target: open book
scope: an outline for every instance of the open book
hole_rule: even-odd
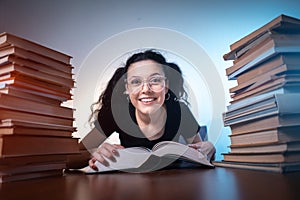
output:
[[[142,172],[151,171],[157,170],[167,166],[173,162],[178,159],[200,165],[208,167],[213,167],[213,165],[207,160],[207,156],[199,151],[180,143],[175,142],[171,141],[162,141],[164,142],[157,143],[152,149],[148,149],[143,147],[132,147],[118,150],[120,156],[115,156],[116,160],[115,162],[108,159],[107,160],[109,164],[108,166],[104,166],[104,165],[97,161],[95,163],[99,171],[95,171],[89,167],[84,168],[84,173],[92,173],[112,171]]]

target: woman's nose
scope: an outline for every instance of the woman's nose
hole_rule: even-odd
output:
[[[143,82],[142,87],[142,92],[148,91],[151,90],[148,83],[147,82]]]

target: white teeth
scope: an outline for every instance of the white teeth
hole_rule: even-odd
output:
[[[143,102],[149,102],[154,101],[154,98],[145,98],[140,100]]]

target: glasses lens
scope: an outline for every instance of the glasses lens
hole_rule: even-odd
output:
[[[143,79],[141,78],[135,78],[129,79],[128,83],[127,81],[127,86],[129,93],[136,93],[140,92],[145,82],[146,83],[147,83],[148,88],[155,92],[160,92],[165,86],[165,82],[166,78],[162,76],[153,76],[155,77],[150,77],[147,81],[143,81]]]
[[[128,83],[127,81],[127,86],[130,93],[135,93],[139,91],[143,83],[143,80],[140,78],[131,78],[133,79],[129,79]]]
[[[149,85],[151,90],[155,92],[159,92],[160,91],[165,87],[165,77],[159,76],[155,77],[151,77],[148,82]]]

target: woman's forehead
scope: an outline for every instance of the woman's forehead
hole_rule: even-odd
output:
[[[130,76],[136,76],[147,77],[153,74],[157,74],[164,75],[164,73],[162,65],[154,61],[150,60],[144,60],[146,61],[141,61],[131,64],[128,69],[127,75]]]

